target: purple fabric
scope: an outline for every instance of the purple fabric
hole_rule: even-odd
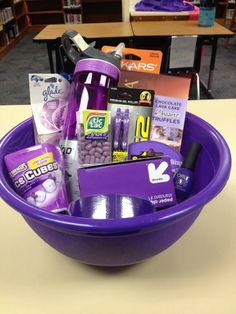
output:
[[[175,12],[190,11],[194,10],[194,6],[192,4],[185,2],[182,0],[142,0],[135,5],[135,10],[138,11],[152,11],[171,12]]]

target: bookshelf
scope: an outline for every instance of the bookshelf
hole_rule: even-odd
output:
[[[85,23],[95,23],[116,22],[121,22],[122,20],[122,0],[81,0],[81,6],[82,22]]]
[[[225,24],[231,31],[236,32],[236,5],[235,0],[228,0],[225,14]],[[229,39],[226,39],[225,42],[224,46],[227,48],[229,44]]]
[[[0,0],[0,58],[6,53],[18,42],[29,29],[35,31],[40,31],[49,24],[68,24],[91,23],[118,22],[122,21],[122,0]]]
[[[64,14],[64,23],[67,24],[77,24],[82,23],[81,8],[81,1],[79,0],[64,0],[63,6]]]
[[[235,0],[230,0],[226,1],[226,6],[224,20],[224,24],[230,28],[233,32],[233,25],[235,25]]]
[[[28,20],[27,20],[25,4],[23,0],[0,0],[0,57],[4,56],[24,35],[28,29]]]
[[[24,0],[26,7],[29,24],[30,28],[37,28],[37,30],[49,24],[69,24],[109,22],[118,22],[122,21],[122,0],[52,0],[48,1],[42,0]]]
[[[24,0],[26,7],[26,9],[29,25],[33,30],[39,30],[43,28],[45,26],[49,24],[62,24],[64,23],[64,19],[62,5],[63,7],[63,1],[61,0],[51,0],[47,1],[43,0]]]
[[[42,0],[23,0],[26,4],[26,9],[30,28],[34,30],[40,30],[44,27],[49,24],[69,24],[67,23],[74,24],[81,23],[81,7],[80,0],[52,0],[48,1]]]

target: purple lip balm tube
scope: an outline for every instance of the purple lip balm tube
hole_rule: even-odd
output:
[[[176,174],[174,178],[174,182],[177,200],[182,201],[188,197],[191,193],[193,185],[194,177],[194,171],[197,159],[202,147],[201,144],[200,144],[196,142],[192,142],[189,147],[187,153],[179,170]]]
[[[64,170],[63,157],[60,149],[52,144],[42,144],[40,145],[34,146],[17,151],[7,155],[4,157],[5,163],[16,192],[29,203],[37,207],[54,212],[59,212],[67,210],[68,206],[67,194],[64,179]]]

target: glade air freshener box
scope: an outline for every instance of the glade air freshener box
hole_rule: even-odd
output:
[[[70,89],[70,84],[68,80],[62,76],[58,74],[29,74],[29,81],[30,99],[33,117],[35,131],[36,131],[35,139],[36,143],[50,143],[58,145],[61,137],[61,133],[65,118],[66,111],[68,103],[68,96]]]
[[[148,140],[151,122],[152,106],[153,105],[154,91],[150,90],[119,88],[111,88],[109,92],[107,109],[111,112],[111,116],[113,128],[112,130],[113,146],[112,148],[113,152],[112,158],[114,162],[123,161],[127,159],[128,149],[129,144],[135,142]]]
[[[122,163],[114,163],[103,165],[81,168],[78,169],[78,175],[81,197],[84,197],[92,195],[109,194],[117,194],[135,196],[148,200],[157,208],[169,206],[176,204],[176,199],[170,160],[167,156],[160,158],[156,158],[141,160],[121,162]]]

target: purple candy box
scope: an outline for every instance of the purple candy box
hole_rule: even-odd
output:
[[[65,182],[64,181],[64,166],[62,153],[59,148],[51,144],[43,144],[19,150],[15,152],[5,155],[4,159],[8,170],[9,175],[18,194],[29,203],[40,208],[42,208],[48,211],[57,212],[67,210],[68,204]]]

